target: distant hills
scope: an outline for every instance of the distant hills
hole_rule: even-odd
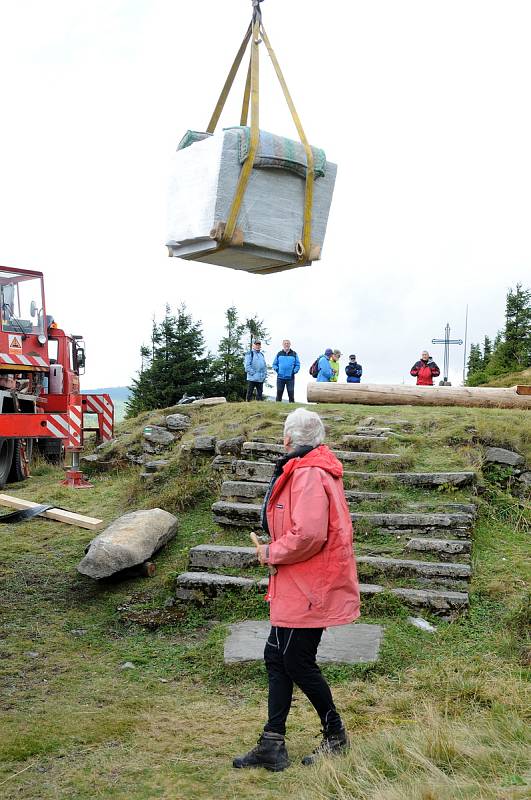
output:
[[[126,409],[126,403],[130,395],[130,391],[128,387],[124,386],[120,386],[116,387],[106,387],[83,389],[81,393],[88,394],[109,394],[114,404],[115,412],[115,421],[118,422],[124,418]]]

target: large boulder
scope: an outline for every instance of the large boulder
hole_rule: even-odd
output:
[[[109,525],[107,529],[94,538],[87,547],[85,556],[77,566],[79,572],[95,579],[104,578],[126,569],[143,563],[175,536],[178,526],[177,517],[159,508],[154,509],[135,511],[122,516]]]
[[[186,415],[177,413],[166,416],[165,421],[166,426],[169,431],[185,431],[190,427],[191,423],[190,418]]]
[[[200,435],[195,437],[193,443],[192,447],[193,451],[203,454],[214,454],[216,447],[216,438],[211,436],[205,435]]]
[[[145,426],[143,433],[143,436],[146,441],[153,446],[158,447],[167,447],[175,441],[174,435],[163,427],[155,425]]]
[[[494,463],[506,465],[514,467],[519,467],[525,463],[524,457],[510,450],[497,447],[487,447],[484,456],[485,464]]]

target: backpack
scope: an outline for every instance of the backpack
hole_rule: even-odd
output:
[[[312,364],[309,369],[309,373],[313,378],[317,378],[319,371],[319,363],[320,357],[318,357]]]

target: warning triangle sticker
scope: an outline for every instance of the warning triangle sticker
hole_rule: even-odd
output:
[[[21,348],[21,343],[15,336],[10,343],[12,348]]]

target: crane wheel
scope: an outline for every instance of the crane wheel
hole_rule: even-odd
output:
[[[29,476],[30,472],[29,467],[32,455],[33,447],[33,439],[16,439],[14,442],[14,449],[11,467],[8,478],[8,482],[19,482],[24,480]]]
[[[0,438],[0,488],[2,488],[8,480],[9,478],[13,462],[13,457],[15,440],[8,438]]]

